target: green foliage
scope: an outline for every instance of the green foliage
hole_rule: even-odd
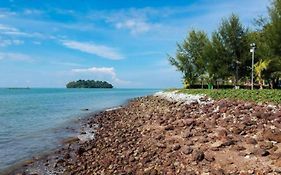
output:
[[[65,86],[68,88],[113,88],[113,86],[107,82],[106,81],[102,81],[88,80],[77,80],[79,81],[74,81],[70,82]]]
[[[263,79],[262,75],[263,71],[267,69],[271,61],[272,60],[262,60],[262,59],[254,65],[254,70],[256,77],[256,78],[258,81],[260,85],[260,89],[262,89],[263,83]]]
[[[220,25],[216,31],[212,33],[210,40],[203,31],[198,31],[192,30],[182,44],[178,44],[178,48],[175,57],[169,57],[170,63],[183,73],[183,82],[185,87],[190,85],[207,83],[214,83],[221,82],[225,84],[227,82],[235,82],[235,85],[249,85],[252,60],[251,62],[250,43],[256,43],[257,47],[255,54],[256,72],[254,80],[262,86],[264,80],[269,84],[271,88],[276,88],[281,79],[281,0],[273,0],[272,4],[269,8],[269,17],[268,19],[261,17],[256,20],[258,27],[257,31],[251,31],[243,26],[238,16],[232,15],[228,18],[222,20]]]
[[[264,27],[264,31],[267,38],[268,45],[269,45],[274,55],[281,57],[281,43],[280,45],[281,37],[281,0],[274,0],[272,3],[271,7],[269,9],[269,23]]]
[[[219,90],[195,89],[182,89],[178,91],[179,93],[194,94],[204,94],[216,100],[223,99],[230,99],[247,101],[260,102],[271,102],[276,104],[280,104],[281,102],[281,90],[254,90],[248,90],[242,89],[238,90],[230,89],[227,90],[223,89]]]
[[[241,76],[245,76],[245,64],[246,66],[249,59],[248,53],[249,51],[249,43],[247,39],[248,35],[248,31],[241,23],[239,17],[235,15],[231,15],[228,19],[223,19],[219,27],[218,31],[213,33],[212,40],[212,45],[211,50],[214,51],[209,51],[212,61],[210,65],[212,71],[211,74],[216,74],[215,70],[217,69],[218,65],[220,65],[219,69],[222,67],[225,69],[219,70],[218,75],[223,76],[219,78],[225,78],[225,76],[229,76],[228,74],[232,75],[235,79],[236,85],[239,79],[239,75]]]
[[[182,44],[177,44],[177,49],[176,56],[174,57],[169,56],[169,60],[170,64],[176,67],[178,71],[182,72],[183,74],[183,81],[185,85],[193,84],[200,75],[204,73],[206,69],[205,62],[205,55],[204,57],[205,48],[208,42],[209,42],[206,33],[202,31],[198,31],[192,30]]]

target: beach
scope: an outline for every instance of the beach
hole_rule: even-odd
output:
[[[65,140],[63,147],[46,156],[29,161],[23,166],[12,172],[14,174],[281,174],[281,107],[277,105],[228,100],[221,100],[215,101],[208,98],[203,95],[171,98],[174,94],[156,93],[155,95],[133,99],[126,105],[120,108],[104,111],[91,116],[84,121],[84,125],[79,136]]]

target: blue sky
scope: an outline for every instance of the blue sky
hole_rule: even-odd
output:
[[[260,15],[266,16],[270,1],[266,0],[151,0],[52,0],[39,1],[35,0],[0,0],[0,87],[64,87],[68,81],[82,79],[96,79],[110,81],[115,87],[144,88],[164,88],[181,86],[181,75],[167,62],[167,54],[174,55],[177,42],[181,42],[191,29],[200,29],[205,31],[209,34],[217,28],[221,19],[228,16],[232,13],[239,15],[244,25],[252,28],[254,18]]]

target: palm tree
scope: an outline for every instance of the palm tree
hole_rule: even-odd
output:
[[[257,79],[259,83],[260,89],[263,89],[263,86],[264,82],[262,74],[264,70],[266,70],[268,68],[269,64],[271,61],[272,60],[262,60],[262,59],[254,65],[254,69],[256,77],[256,79]]]

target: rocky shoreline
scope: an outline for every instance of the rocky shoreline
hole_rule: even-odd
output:
[[[131,100],[126,106],[101,112],[85,120],[85,127],[79,137],[66,139],[63,147],[51,154],[30,162],[21,168],[10,174],[107,174],[149,174],[153,175],[160,174],[212,174],[216,175],[231,174],[281,174],[281,106],[227,100],[213,101],[203,96],[199,96],[187,102],[187,97],[175,97],[170,95],[157,93],[155,96],[143,97]]]

